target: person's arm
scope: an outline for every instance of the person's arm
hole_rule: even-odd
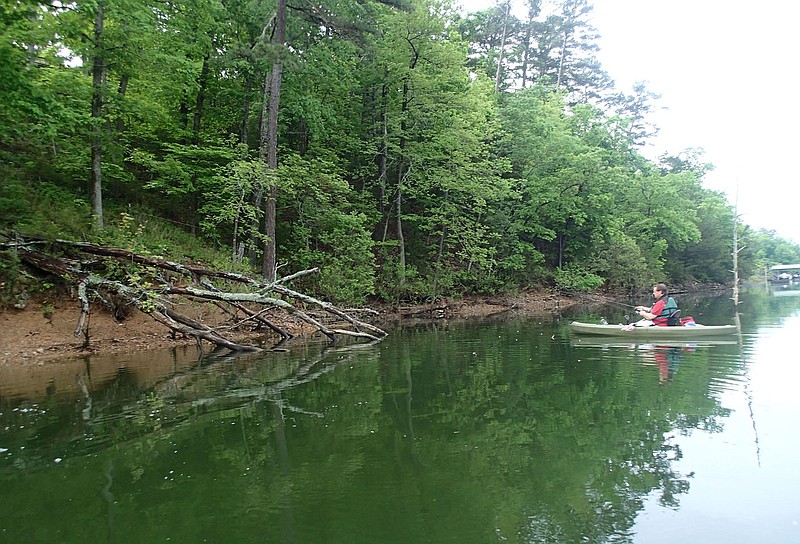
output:
[[[651,321],[657,317],[657,315],[643,309],[639,310],[637,310],[637,314],[641,317],[647,320],[651,320]]]
[[[651,309],[643,309],[637,310],[638,315],[645,319],[649,320],[653,320],[661,314],[666,303],[666,300],[659,300],[653,305]]]

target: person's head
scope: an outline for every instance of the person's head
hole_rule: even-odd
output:
[[[663,283],[658,283],[660,284],[656,284],[653,288],[653,295],[655,298],[659,298],[668,294],[668,290],[667,286]]]

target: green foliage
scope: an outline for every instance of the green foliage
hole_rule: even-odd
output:
[[[341,214],[331,217],[324,232],[320,234],[315,246],[324,247],[326,251],[314,250],[307,246],[307,251],[300,252],[295,258],[297,263],[304,268],[317,266],[321,269],[318,283],[316,289],[324,299],[354,304],[364,302],[366,296],[374,293],[375,277],[374,272],[375,268],[372,250],[373,243],[366,227],[366,218],[360,214]]]
[[[328,299],[345,302],[360,302],[373,293],[375,268],[368,217],[355,209],[348,200],[349,187],[332,157],[324,153],[304,156],[287,152],[275,175],[279,202],[282,210],[279,219],[280,260],[287,262],[292,271],[316,267],[322,269],[319,277],[307,277],[304,281],[315,281],[309,287]]]
[[[575,108],[576,115],[568,115],[563,99],[541,88],[534,87],[519,92],[510,97],[502,111],[507,132],[516,135],[505,143],[517,181],[518,198],[505,202],[509,209],[503,212],[509,223],[507,228],[522,239],[536,244],[536,249],[544,255],[546,264],[553,269],[573,260],[586,261],[594,251],[592,240],[594,236],[602,236],[614,221],[612,189],[622,175],[612,164],[616,159],[606,145],[606,140],[597,136],[603,129],[589,127],[600,126],[603,121],[598,111],[590,108]]]
[[[597,275],[587,271],[576,265],[569,265],[559,268],[555,272],[555,283],[557,288],[565,291],[586,292],[590,292],[598,288],[604,283],[604,279]]]
[[[11,228],[20,220],[26,216],[30,215],[31,211],[29,196],[22,182],[14,179],[6,178],[5,182],[0,186],[0,228],[6,229]]]
[[[382,300],[394,302],[424,302],[430,300],[431,290],[426,281],[421,277],[414,265],[407,265],[403,268],[396,257],[399,243],[393,242],[384,242],[376,245],[377,260],[380,264],[376,278],[376,295]]]
[[[669,248],[665,268],[669,277],[676,281],[692,280],[703,282],[728,283],[732,278],[733,224],[733,211],[721,194],[705,190],[699,189],[692,198],[696,203],[696,225],[700,233],[700,240],[696,243]],[[747,277],[748,260],[744,259],[740,263],[740,275]]]
[[[646,254],[639,246],[633,237],[624,232],[612,232],[607,242],[598,241],[596,257],[592,259],[592,268],[596,273],[604,278],[608,287],[633,293],[637,291],[644,285],[652,284],[660,272],[659,267],[649,260]]]
[[[134,217],[126,212],[122,212],[119,217],[118,221],[111,223],[101,236],[104,242],[135,252],[141,253],[146,251],[146,247],[144,237],[144,225],[136,221]]]
[[[229,141],[211,141],[204,145],[176,143],[164,143],[159,152],[139,151],[132,153],[129,161],[146,171],[148,181],[144,184],[143,189],[154,193],[159,199],[153,202],[161,212],[175,217],[182,221],[193,225],[199,219],[196,215],[202,207],[198,203],[204,201],[206,197],[215,195],[222,185],[220,176],[225,176],[225,169],[231,161],[243,159],[241,150]],[[204,222],[203,212],[200,212],[200,222]]]
[[[127,248],[149,256],[163,258],[180,262],[201,262],[213,268],[248,273],[253,272],[245,264],[231,264],[229,250],[220,249],[185,230],[178,225],[153,215],[146,209],[131,208],[125,211],[109,210],[109,226],[95,239],[99,243]]]
[[[462,65],[467,46],[450,34],[443,17],[429,6],[417,2],[409,12],[389,12],[381,22],[387,38],[376,50],[376,73],[385,72],[380,88],[382,99],[376,106],[375,117],[384,121],[384,130],[373,146],[382,153],[389,169],[376,188],[383,197],[379,204],[387,234],[401,242],[398,251],[380,255],[381,267],[388,267],[387,279],[397,275],[398,297],[432,297],[474,291],[483,279],[492,276],[496,264],[494,246],[497,240],[488,218],[489,210],[508,196],[510,187],[502,177],[509,167],[507,161],[497,157],[494,148],[499,126],[491,85],[483,78],[472,81]],[[388,199],[399,199],[400,207],[388,205]]]
[[[264,31],[274,8],[254,1],[181,0],[169,4],[104,2],[105,28],[100,40],[91,39],[98,4],[56,5],[9,4],[3,13],[0,39],[0,227],[50,237],[91,238],[89,195],[92,138],[99,127],[108,228],[94,239],[174,260],[194,259],[223,268],[247,268],[266,240],[261,233],[267,187],[276,186],[278,259],[282,272],[320,266],[321,273],[301,279],[304,288],[335,300],[359,302],[371,294],[389,300],[428,300],[457,294],[496,292],[557,282],[585,288],[601,277],[609,287],[633,290],[657,279],[727,281],[734,213],[723,196],[703,189],[702,176],[712,168],[695,149],[651,163],[636,151],[653,131],[647,116],[654,95],[638,84],[632,97],[608,90],[606,76],[594,57],[595,43],[584,0],[547,5],[531,1],[527,20],[505,15],[500,6],[461,20],[446,3],[412,0],[401,11],[381,3],[339,3],[323,0],[320,9],[331,17],[324,27],[305,10],[288,10],[289,48],[275,47]],[[772,234],[741,226],[741,269],[751,276],[773,263],[800,261],[799,247]],[[278,124],[278,169],[265,169],[262,144],[263,85],[279,54],[284,67]],[[91,116],[93,84],[88,64],[101,54],[107,67],[101,118]],[[508,30],[501,66],[500,49],[502,28]]]
[[[800,262],[800,245],[779,236],[776,232],[762,229],[752,230],[745,228],[740,228],[740,236],[739,247],[743,250],[740,256],[740,276],[744,278],[755,277],[761,279],[769,276],[769,268],[777,264],[792,264]]]
[[[250,159],[246,147],[240,144],[237,148],[234,160],[220,167],[203,192],[202,204],[199,210],[202,230],[207,237],[217,243],[229,244],[234,250],[234,261],[239,260],[239,255],[244,255],[246,250],[253,253],[267,241],[258,229],[264,212],[253,201],[253,196],[259,192],[263,194],[275,179],[275,171],[269,170],[263,161]]]
[[[90,231],[89,218],[89,204],[71,190],[46,182],[36,184],[25,191],[29,213],[21,216],[10,226],[16,230],[26,234],[34,234],[48,238],[67,237],[80,238]]]
[[[46,303],[43,303],[41,308],[43,316],[44,317],[48,320],[52,318],[54,312],[54,308],[52,304],[48,302],[44,302]]]
[[[20,273],[20,261],[18,255],[12,250],[0,250],[0,305],[6,306],[15,298],[19,291],[19,286],[21,278]]]

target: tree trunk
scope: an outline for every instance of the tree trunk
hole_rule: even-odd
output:
[[[271,70],[265,74],[262,89],[262,105],[259,123],[259,159],[263,165],[267,163],[269,103],[270,105],[270,84],[272,77]],[[265,190],[263,183],[260,183],[251,197],[255,209],[261,209]],[[250,261],[254,263],[257,262],[257,252],[254,243],[248,250],[247,254]],[[261,232],[261,224],[253,224],[253,232]],[[264,180],[268,177],[268,172],[265,172]],[[253,223],[258,223],[258,218]]]
[[[567,69],[567,63],[569,56],[569,48],[574,45],[573,40],[578,20],[582,12],[582,8],[586,8],[586,0],[566,0],[562,6],[563,12],[563,37],[559,59],[559,63],[555,90],[559,91],[566,80],[565,73]]]
[[[406,272],[406,254],[403,230],[402,219],[403,185],[408,174],[404,152],[406,144],[407,116],[409,105],[410,86],[406,77],[403,84],[401,111],[401,132],[399,142],[399,148],[400,162],[397,175],[396,206],[396,223],[397,237],[399,244],[399,269],[398,292],[401,292],[405,284]],[[412,59],[411,68],[412,70],[416,64],[417,56]]]
[[[232,263],[241,263],[244,256],[244,242],[239,237],[239,225],[241,213],[245,204],[245,200],[247,197],[245,184],[242,184],[242,189],[239,198],[239,203],[234,220],[232,239]]]
[[[387,199],[388,173],[387,169],[388,161],[388,115],[387,111],[388,93],[388,84],[383,84],[381,92],[381,117],[380,121],[381,127],[381,148],[377,156],[378,166],[379,190],[378,200],[383,224],[383,232],[380,240],[385,243],[388,233],[389,220],[391,212],[388,205]]]
[[[277,51],[276,60],[271,71],[269,90],[269,107],[267,125],[267,168],[273,171],[277,169],[277,147],[278,115],[282,75],[282,57],[285,51],[286,0],[278,0],[274,42]],[[274,281],[277,273],[276,228],[276,200],[277,188],[271,178],[264,210],[265,214],[264,233],[267,239],[262,264],[262,273],[268,282]]]
[[[530,55],[531,25],[532,27],[533,20],[529,19],[526,28],[523,46],[523,56],[521,70],[521,87],[525,88],[527,84],[528,74],[528,70]]]
[[[564,35],[560,54],[559,59],[559,64],[555,89],[556,92],[560,90],[564,74],[565,67],[568,48],[570,38],[570,34],[569,27],[564,29]]]
[[[193,119],[192,134],[193,141],[195,144],[199,142],[199,133],[201,128],[201,124],[204,106],[206,89],[208,81],[210,56],[207,54],[204,58],[198,84],[199,82],[199,89],[197,94]]]
[[[396,203],[396,220],[397,236],[399,244],[399,279],[398,292],[404,287],[406,272],[406,255],[404,238],[402,220],[402,187],[403,169],[401,165],[399,172],[400,179],[398,183]]]
[[[251,99],[251,92],[253,84],[253,76],[248,72],[245,77],[244,88],[244,97],[242,107],[242,120],[240,130],[240,141],[247,145],[249,136],[248,129],[248,122],[250,113]]]
[[[499,93],[502,82],[503,71],[502,68],[504,57],[504,52],[507,35],[508,23],[510,8],[510,0],[505,0],[503,18],[503,24],[499,51],[498,64],[495,79],[495,93]]]
[[[271,184],[268,189],[268,193],[265,205],[265,220],[264,233],[267,238],[262,265],[262,274],[268,282],[275,281],[277,270],[276,231],[276,197],[277,189],[275,185]]]
[[[525,34],[524,41],[522,45],[523,49],[523,55],[521,71],[521,87],[526,88],[528,81],[528,73],[530,66],[532,54],[531,53],[531,40],[533,32],[535,20],[541,13],[541,0],[527,0],[528,14],[527,22],[525,26]]]
[[[102,153],[103,125],[101,121],[103,113],[104,100],[103,96],[106,77],[106,63],[103,40],[104,24],[104,9],[102,3],[98,3],[94,26],[94,55],[92,63],[92,94],[91,115],[93,123],[92,128],[91,157],[91,194],[92,214],[94,225],[97,229],[104,229],[102,182]]]
[[[441,230],[438,251],[434,269],[435,271],[433,280],[432,297],[432,302],[435,303],[437,299],[438,289],[438,284],[441,268],[443,254],[444,250],[445,240],[447,233],[447,226],[443,225]]]
[[[130,78],[129,74],[123,74],[120,79],[118,89],[118,93],[121,98],[125,97]],[[116,130],[118,134],[122,134],[125,130],[125,120],[122,115],[118,114],[116,118]]]
[[[739,291],[739,282],[740,284],[738,261],[738,255],[740,251],[738,239],[738,188],[734,206],[733,227],[733,248],[732,252],[733,274],[733,295],[732,297],[737,317],[738,319]]]

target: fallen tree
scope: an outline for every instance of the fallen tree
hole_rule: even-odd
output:
[[[179,311],[181,304],[188,300],[215,305],[230,317],[225,329],[235,330],[268,328],[284,340],[292,337],[291,333],[268,318],[268,314],[276,310],[303,322],[335,342],[339,336],[351,336],[375,341],[387,336],[383,330],[354,316],[371,312],[367,310],[343,310],[332,304],[289,288],[287,284],[300,277],[317,272],[317,268],[301,271],[268,283],[245,275],[166,260],[120,248],[66,240],[12,239],[0,236],[0,248],[13,252],[21,262],[76,288],[81,307],[74,334],[82,338],[86,348],[90,342],[89,321],[93,301],[99,300],[111,307],[135,307],[172,331],[195,338],[202,349],[202,340],[233,351],[258,351],[258,345],[235,342],[218,327],[212,327]],[[313,313],[318,311],[324,318]]]

